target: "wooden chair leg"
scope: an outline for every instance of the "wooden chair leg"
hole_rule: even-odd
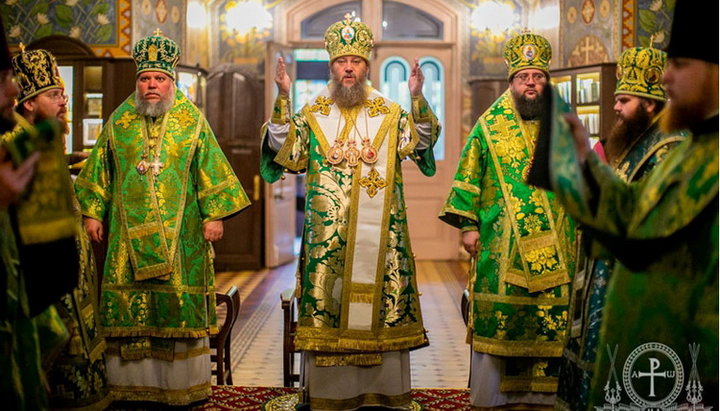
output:
[[[224,350],[222,344],[218,344],[217,351],[217,385],[225,385],[224,370]]]
[[[224,355],[226,374],[227,372],[226,383],[228,385],[233,385],[232,375],[232,371],[230,361],[230,346],[229,341],[225,344],[225,355]],[[229,339],[230,341],[230,336],[228,336],[228,341]]]

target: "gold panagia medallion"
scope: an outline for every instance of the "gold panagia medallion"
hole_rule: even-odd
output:
[[[333,165],[337,165],[341,163],[344,159],[344,153],[342,147],[336,143],[334,146],[330,148],[327,154],[327,162]]]
[[[344,154],[345,159],[350,167],[355,167],[358,165],[360,157],[360,152],[354,145],[346,148]]]
[[[147,162],[143,159],[137,164],[136,169],[137,170],[139,174],[144,175],[148,170],[148,166]]]
[[[368,164],[374,164],[378,159],[378,153],[374,146],[370,142],[366,137],[363,141],[363,147],[360,154],[362,161]]]

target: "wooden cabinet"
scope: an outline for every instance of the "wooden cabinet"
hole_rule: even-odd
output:
[[[551,81],[556,87],[559,93],[573,108],[589,133],[593,140],[601,140],[611,132],[616,117],[613,110],[614,102],[614,94],[616,83],[616,63],[602,63],[602,64],[572,68],[560,69],[551,71]]]
[[[469,81],[471,92],[472,111],[471,123],[473,127],[480,115],[492,105],[499,96],[506,91],[509,85],[507,79],[501,78],[496,79],[474,79]]]

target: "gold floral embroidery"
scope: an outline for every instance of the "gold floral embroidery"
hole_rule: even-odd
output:
[[[553,246],[532,250],[526,252],[526,259],[531,270],[536,272],[551,271],[557,267],[558,263],[556,252]]]
[[[568,312],[564,309],[560,315],[551,315],[550,310],[554,307],[549,305],[539,305],[536,315],[542,319],[543,324],[546,329],[552,331],[561,330],[565,330],[567,323],[567,318]]]
[[[504,312],[497,310],[499,311],[495,311],[495,316],[497,323],[496,338],[503,339],[507,331],[507,327],[506,323],[509,316],[502,313]]]
[[[538,215],[530,215],[526,217],[524,223],[524,227],[528,234],[532,234],[541,232],[543,228],[543,223]]]
[[[176,113],[173,117],[174,120],[176,120],[181,128],[186,128],[191,125],[195,123],[195,119],[187,109],[188,108],[183,108]]]

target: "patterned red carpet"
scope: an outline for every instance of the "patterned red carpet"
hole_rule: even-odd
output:
[[[278,397],[294,393],[298,390],[293,388],[271,387],[214,386],[213,393],[209,401],[201,406],[195,408],[195,410],[204,410],[223,411],[230,410],[259,411],[264,410],[263,404]],[[468,410],[468,389],[412,389],[412,399],[422,406],[424,410],[450,410],[455,411]]]

